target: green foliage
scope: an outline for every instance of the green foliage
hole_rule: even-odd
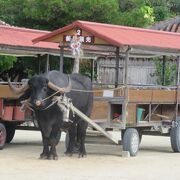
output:
[[[2,71],[0,72],[5,71],[13,67],[13,65],[16,61],[17,60],[16,57],[10,56],[4,56],[0,55],[0,71]]]
[[[161,21],[173,16],[179,15],[180,13],[179,8],[180,10],[180,1],[178,0],[146,0],[146,4],[151,7],[153,7],[154,11],[155,21]]]
[[[89,77],[91,77],[91,70],[92,72],[91,67],[91,61],[89,60],[81,60],[80,63],[80,73]]]
[[[121,23],[121,24],[129,26],[141,27],[145,27],[148,26],[154,22],[154,17],[153,8],[152,8],[148,6],[140,6],[142,7],[131,9],[133,10],[123,12],[122,14],[121,12],[121,15],[119,19]]]
[[[46,0],[0,0],[0,19],[4,21],[13,25],[42,29],[52,30],[66,25],[78,19],[82,20],[86,20],[99,22],[119,24],[125,25],[132,26],[144,27],[149,25],[155,21],[163,20],[169,17],[174,16],[180,14],[180,0],[50,0],[52,1]]]
[[[76,20],[83,20],[100,22],[132,26],[141,27],[146,27],[157,21],[160,21],[180,14],[180,0],[0,0],[0,19],[12,25],[33,28],[41,29],[52,30],[62,27]],[[37,61],[29,60],[29,57],[27,61],[21,58],[21,69],[29,76],[37,72]],[[8,69],[15,61],[10,58],[0,62],[0,70]],[[71,72],[72,66],[72,61],[65,61],[64,66],[65,71]],[[58,58],[54,58],[54,61],[51,63],[50,68],[53,69],[53,68],[58,69],[59,62]],[[85,64],[80,71],[83,73],[89,73],[89,71],[85,72],[87,68]],[[42,60],[41,68],[43,69],[45,65],[45,60]],[[16,66],[19,66],[20,64],[16,63]]]
[[[172,62],[174,61],[169,60],[167,61],[166,59],[165,72],[165,84],[163,85],[173,85],[175,84],[176,74],[176,64]],[[162,60],[158,59],[155,60],[156,69],[155,74],[157,78],[156,80],[157,84],[162,85],[163,79],[163,65]]]
[[[58,28],[68,24],[72,22],[73,21],[80,19],[81,20],[85,20],[102,22],[111,23],[115,23],[118,15],[118,1],[116,0],[50,0],[52,1],[46,0],[24,0],[24,4],[25,6],[23,10],[23,13],[28,21],[33,21],[34,23],[33,27],[42,29],[48,29],[50,30]],[[32,24],[30,24],[31,26],[32,28]]]

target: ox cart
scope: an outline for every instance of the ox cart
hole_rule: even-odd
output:
[[[49,34],[36,39],[35,41],[62,42],[60,45],[61,49],[61,65],[60,70],[62,70],[63,55],[69,56],[70,52],[69,47],[69,38],[76,32],[81,37],[90,41],[81,46],[84,52],[84,57],[113,56],[116,60],[116,67],[114,87],[105,89],[102,85],[94,87],[94,103],[92,115],[89,119],[75,107],[73,106],[73,102],[69,104],[69,101],[64,101],[62,96],[61,98],[57,97],[56,101],[62,105],[64,105],[66,109],[72,111],[89,123],[92,128],[98,131],[116,144],[122,144],[123,150],[133,156],[137,154],[142,135],[157,135],[170,136],[172,148],[174,152],[180,152],[180,127],[179,104],[180,97],[179,92],[180,60],[180,47],[174,44],[174,40],[180,40],[180,36],[173,34],[147,30],[127,28],[101,24],[77,21],[66,27]],[[151,58],[159,56],[176,56],[176,66],[177,73],[175,86],[143,85],[138,84],[134,85],[128,83],[129,69],[129,57],[142,57]],[[20,112],[20,105],[17,101],[17,98],[10,91],[8,85],[4,84],[0,86],[1,91],[0,92],[0,113],[1,117],[0,124],[0,136],[1,148],[4,146],[3,141],[10,142],[13,138],[15,129],[26,129],[33,130],[38,129],[36,126],[36,122],[32,112],[28,111],[24,113]],[[135,38],[136,43],[129,41],[125,42],[121,41],[122,36],[119,41],[115,41],[112,34],[108,33],[109,27],[121,36],[121,34],[133,31],[139,37],[142,35],[148,38],[155,38],[159,35],[159,41],[151,39],[153,42],[140,42]],[[123,84],[119,84],[119,61],[120,57],[123,58],[124,62]],[[108,132],[114,130],[121,131],[121,137],[115,138]],[[34,122],[34,126],[24,125],[24,123],[28,124],[28,122]],[[167,37],[169,41],[169,46],[165,45]],[[107,25],[107,29],[100,33],[101,28],[106,28]]]
[[[73,104],[70,105],[65,101],[59,103],[63,103],[66,108],[71,110],[83,119],[88,122],[93,129],[96,130],[116,144],[123,144],[123,151],[129,151],[131,156],[135,156],[137,154],[142,135],[159,135],[170,136],[173,151],[178,152],[180,151],[179,142],[180,142],[179,135],[179,118],[177,110],[177,103],[180,97],[177,93],[177,87],[153,86],[154,87],[146,86],[134,86],[131,85],[127,86],[120,86],[116,88],[103,90],[104,89],[94,89],[94,105],[91,119],[82,114]],[[21,112],[21,105],[18,101],[16,96],[12,94],[7,84],[1,84],[0,87],[1,91],[0,96],[1,96],[0,103],[0,112],[1,118],[0,122],[1,136],[1,148],[3,148],[5,142],[9,143],[13,138],[16,129],[29,130],[38,130],[36,120],[32,111],[28,110]],[[117,138],[113,137],[108,131],[121,131],[121,137]]]

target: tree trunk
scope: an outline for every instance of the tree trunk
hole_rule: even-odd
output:
[[[80,61],[79,57],[77,57],[74,59],[73,72],[72,71],[73,75],[75,73],[79,73],[79,61]]]

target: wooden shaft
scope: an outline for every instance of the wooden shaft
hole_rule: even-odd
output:
[[[70,109],[85,121],[91,125],[97,130],[103,134],[105,136],[112,141],[117,144],[119,144],[119,139],[118,139],[114,137],[109,133],[107,132],[100,126],[94,122],[92,121],[94,120],[92,120],[80,111],[74,106],[71,104],[70,105]]]

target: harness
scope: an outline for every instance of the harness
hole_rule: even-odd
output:
[[[46,107],[47,108],[41,109],[43,111],[48,109],[54,105],[55,104],[57,104],[63,113],[63,121],[66,122],[73,122],[73,121],[69,119],[70,109],[70,105],[72,105],[72,99],[67,97],[65,93],[64,94],[59,96],[54,96],[60,92],[61,91],[56,91],[56,92],[49,96],[41,100],[41,102],[43,102],[51,98],[52,98],[52,100],[51,104]],[[106,90],[110,90],[113,91],[118,90],[124,88],[124,86],[121,86],[121,87],[109,89],[93,90],[85,90],[75,89],[71,88],[71,91],[81,92],[85,93],[90,92],[102,92]],[[30,103],[30,99],[25,99],[27,100],[21,101],[22,106],[21,107],[21,111],[26,111],[24,110],[29,109],[34,112],[33,107],[34,106]],[[73,111],[73,113],[73,118],[75,115]]]

